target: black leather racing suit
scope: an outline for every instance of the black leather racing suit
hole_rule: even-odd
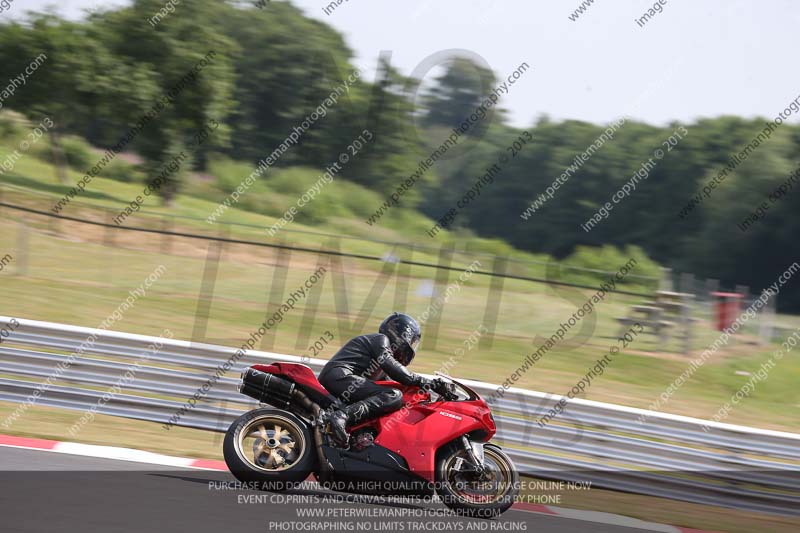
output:
[[[411,372],[393,356],[388,336],[378,333],[355,337],[346,343],[325,366],[319,376],[319,380],[325,388],[344,403],[349,404],[346,409],[350,424],[377,417],[396,410],[402,407],[402,393],[396,388],[378,385],[373,382],[386,376],[404,385],[423,385],[429,380]]]

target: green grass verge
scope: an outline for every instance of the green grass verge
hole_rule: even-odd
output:
[[[206,241],[109,230],[75,223],[58,222],[9,210],[0,212],[0,249],[16,258],[0,272],[0,314],[96,327],[161,263],[168,271],[116,325],[115,329],[158,336],[167,327],[180,339],[202,340],[232,346],[241,344],[272,310],[266,304],[279,259],[274,249],[237,245],[226,245],[218,268],[207,322],[195,320],[210,247]],[[494,329],[494,345],[482,344],[467,351],[452,371],[453,375],[501,383],[544,338],[551,336],[594,291],[566,288],[517,280],[504,280],[502,295],[490,289],[490,277],[471,277],[443,308],[440,324],[429,320],[422,352],[413,365],[420,371],[434,371],[463,347],[464,340],[482,324]],[[414,266],[405,271],[393,271],[373,305],[362,308],[387,263],[343,258],[343,287],[334,283],[333,269],[312,292],[266,339],[260,348],[292,354],[309,354],[308,345],[328,329],[337,337],[319,356],[328,357],[350,336],[373,330],[381,318],[397,308],[418,316],[430,306],[429,289],[437,274],[432,268]],[[310,231],[403,242],[432,223],[415,211],[398,207],[399,222],[390,217],[378,229],[363,224],[363,216],[380,197],[353,184],[337,182],[312,203],[305,219],[295,221],[290,228],[301,232],[281,232],[274,241],[317,249],[329,241]],[[518,380],[517,386],[564,395],[607,352],[619,330],[614,317],[624,316],[640,298],[616,294],[609,295],[587,322],[585,343],[561,342]],[[689,356],[677,353],[678,342],[671,343],[671,353],[657,353],[651,336],[639,337],[585,392],[590,399],[646,408],[688,367]],[[749,378],[741,373],[755,371],[770,357],[776,346],[756,346],[747,334],[723,350],[691,377],[662,410],[709,419]],[[162,219],[180,231],[220,234],[222,229],[205,221],[248,165],[222,161],[211,166],[226,179],[195,176],[170,207],[151,198],[130,224],[161,228]],[[794,351],[729,414],[728,422],[795,431],[800,424],[800,391],[793,385],[800,377],[800,363]],[[312,169],[284,169],[271,174],[247,195],[249,202],[264,198],[265,206],[251,206],[272,215],[231,208],[221,220],[241,224],[224,230],[234,238],[267,242],[266,230],[319,173]],[[26,153],[2,179],[4,201],[47,211],[71,186],[59,184],[41,146]],[[142,190],[142,184],[95,178],[80,202],[69,206],[66,213],[85,219],[108,220],[99,208],[119,210]],[[523,261],[548,258],[516,251],[502,243],[460,235],[448,235],[458,249],[452,265],[467,266],[477,251],[495,251]],[[391,251],[420,262],[438,263],[438,250],[417,247],[412,254],[375,241],[342,239],[345,251],[380,257]],[[325,257],[307,253],[293,253],[283,296],[296,289]],[[694,355],[717,338],[709,323],[701,322],[695,330]],[[509,272],[515,275],[545,277],[543,264],[510,263]],[[488,303],[498,304],[497,324],[487,323]],[[14,138],[0,139],[0,158],[14,146]],[[786,327],[800,327],[798,317],[779,317]],[[654,265],[646,264],[631,274],[651,275]],[[483,270],[492,269],[491,257],[478,256]],[[76,182],[82,173],[70,169],[69,180]],[[612,252],[602,250],[607,261],[617,261]],[[19,219],[32,229],[21,233]],[[578,256],[597,259],[585,249]],[[581,282],[592,284],[592,278],[580,277]]]
[[[134,237],[121,243],[134,249],[102,245],[103,229],[96,236],[84,226],[61,228],[67,238],[35,226],[28,232],[26,270],[20,274],[22,255],[14,249],[19,243],[17,224],[0,216],[0,249],[14,250],[16,260],[1,273],[0,308],[5,315],[96,327],[160,264],[167,272],[115,324],[113,329],[158,336],[168,327],[177,339],[193,339],[231,346],[242,344],[268,313],[267,296],[277,271],[275,252],[238,247],[227,250],[220,261],[205,331],[197,338],[201,323],[195,320],[205,267],[206,250],[196,242],[175,241],[173,254],[160,253],[160,243]],[[478,346],[456,355],[466,339],[485,320],[486,302],[490,294],[488,277],[472,276],[444,307],[433,347],[433,323],[426,324],[427,335],[414,367],[421,371],[434,371],[452,356],[458,359],[453,375],[497,383],[503,381],[532,350],[535,336],[549,337],[576,310],[576,301],[590,296],[591,290],[555,290],[545,285],[507,279],[502,295],[492,348]],[[405,282],[409,288],[403,309],[418,316],[430,305],[430,297],[420,292],[434,275],[431,269],[414,268],[406,275],[392,275],[373,308],[362,314],[362,306],[379,275],[362,261],[350,260],[343,264],[347,312],[337,303],[332,269],[311,292],[319,302],[302,301],[259,347],[283,353],[309,354],[308,345],[329,329],[337,338],[319,354],[326,359],[350,336],[374,329],[381,318],[394,309]],[[647,408],[688,365],[688,356],[676,353],[656,355],[652,337],[642,336],[587,388],[586,398]],[[517,386],[564,395],[613,344],[618,327],[613,317],[622,316],[637,298],[611,294],[596,308],[594,329],[584,345],[560,343],[517,381]],[[761,347],[740,343],[721,351],[680,388],[663,410],[708,419],[748,380],[736,371],[756,371],[776,346]],[[790,353],[757,389],[732,412],[727,422],[794,431],[798,427],[800,392],[794,385],[800,376],[797,353]],[[285,294],[298,288],[316,267],[317,256],[294,253],[287,275]],[[701,324],[698,328],[697,350],[711,342],[717,333]]]

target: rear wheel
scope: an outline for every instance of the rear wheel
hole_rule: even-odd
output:
[[[226,464],[236,478],[243,482],[256,483],[265,490],[284,490],[292,487],[307,478],[316,465],[315,446],[308,424],[289,412],[276,409],[257,409],[244,414],[235,420],[227,431],[224,441],[223,450]]]
[[[497,445],[488,444],[484,446],[484,459],[485,471],[479,474],[473,466],[469,455],[463,446],[455,445],[442,454],[437,462],[436,476],[437,492],[447,506],[462,515],[478,518],[493,518],[503,513],[511,507],[519,491],[519,477],[511,459]]]

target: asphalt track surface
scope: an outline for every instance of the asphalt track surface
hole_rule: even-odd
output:
[[[391,502],[372,496],[358,496],[313,489],[298,490],[288,495],[242,490],[231,487],[235,480],[228,473],[189,469],[179,469],[131,462],[6,447],[0,447],[0,532],[163,532],[220,533],[265,531],[270,532],[293,531],[401,531],[405,532],[504,531],[631,533],[645,530],[589,522],[512,510],[496,520],[474,520],[447,515],[444,507],[435,503]],[[300,516],[303,510],[316,509],[325,516],[314,517]]]

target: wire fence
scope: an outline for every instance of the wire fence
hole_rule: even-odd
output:
[[[270,305],[280,303],[279,295],[291,278],[290,272],[313,269],[316,264],[333,264],[341,274],[339,287],[333,287],[333,294],[308,303],[320,312],[304,310],[302,326],[309,330],[318,315],[343,316],[349,327],[338,327],[342,336],[357,332],[357,326],[379,315],[389,293],[393,292],[388,310],[414,309],[411,300],[428,300],[423,310],[448,299],[455,280],[468,268],[476,275],[465,286],[465,294],[476,294],[478,284],[483,291],[480,297],[466,300],[477,312],[444,311],[427,325],[428,348],[436,348],[440,336],[455,337],[442,330],[450,316],[455,323],[484,325],[491,331],[481,342],[482,349],[491,348],[497,335],[517,342],[554,329],[548,320],[533,320],[528,327],[511,325],[520,318],[541,313],[534,304],[508,301],[513,298],[538,298],[546,292],[575,303],[580,298],[569,295],[568,290],[595,290],[616,273],[561,263],[498,255],[446,245],[435,247],[287,228],[278,238],[270,238],[264,228],[252,224],[219,223],[212,227],[204,220],[177,215],[140,211],[130,225],[119,226],[113,222],[113,210],[75,201],[68,216],[48,212],[41,206],[50,204],[50,194],[32,194],[26,189],[3,185],[0,189],[0,219],[16,224],[13,240],[14,263],[3,268],[23,276],[31,273],[31,266],[48,260],[33,242],[45,235],[60,242],[80,241],[102,246],[96,251],[108,265],[94,282],[106,277],[108,288],[118,283],[112,276],[124,270],[123,250],[142,251],[172,257],[190,257],[203,260],[205,265],[192,276],[200,283],[197,307],[196,322],[212,322],[212,302],[226,285],[215,273],[222,259],[254,263],[259,271],[256,276],[273,280],[266,297]],[[676,275],[667,270],[661,278],[640,275],[633,271],[626,275],[624,282],[608,290],[629,308],[652,299],[658,289],[677,290],[695,295],[691,315],[704,331],[687,345],[667,347],[684,353],[701,348],[711,337],[718,310],[711,294],[720,285],[712,280],[701,281],[688,274]],[[343,287],[353,288],[342,275],[361,281],[365,272],[376,282],[371,288],[357,288],[358,292],[370,294],[383,283],[379,300],[367,298],[360,311],[342,297]],[[767,342],[776,334],[774,306],[770,312],[759,313],[759,320],[749,322],[740,337]],[[69,278],[68,274],[47,271],[35,268],[36,276]],[[302,349],[305,336],[300,334],[291,349]],[[82,261],[78,254],[73,254],[68,261]],[[615,326],[604,326],[610,337]],[[651,351],[663,351],[664,347],[652,346]],[[233,340],[216,336],[218,342]],[[742,307],[746,307],[749,295],[745,296]],[[207,328],[196,326],[198,332]]]
[[[115,244],[115,230],[147,233],[160,236],[162,251],[171,251],[176,238],[188,238],[270,248],[280,248],[382,262],[395,262],[438,269],[460,271],[477,259],[496,268],[480,271],[481,275],[594,290],[598,286],[587,283],[586,279],[600,283],[614,275],[614,272],[549,261],[539,261],[532,259],[506,256],[471,250],[467,240],[459,248],[455,245],[428,246],[412,242],[390,241],[287,228],[281,231],[287,236],[269,238],[263,227],[251,224],[224,222],[215,223],[216,230],[203,219],[143,210],[137,211],[135,225],[120,226],[112,222],[116,211],[105,207],[74,202],[70,204],[74,214],[70,216],[56,214],[31,205],[24,198],[32,193],[7,186],[0,188],[0,207],[49,219],[47,223],[51,230],[58,231],[64,222],[78,222],[105,228],[104,243]],[[659,287],[660,278],[632,273],[626,277],[631,290],[615,289],[611,291],[638,296],[647,296]],[[379,245],[386,250],[382,255],[378,255],[305,246],[308,242],[353,242],[352,250],[363,249],[365,244]],[[455,266],[403,259],[417,252],[432,257],[440,257],[444,252]]]

